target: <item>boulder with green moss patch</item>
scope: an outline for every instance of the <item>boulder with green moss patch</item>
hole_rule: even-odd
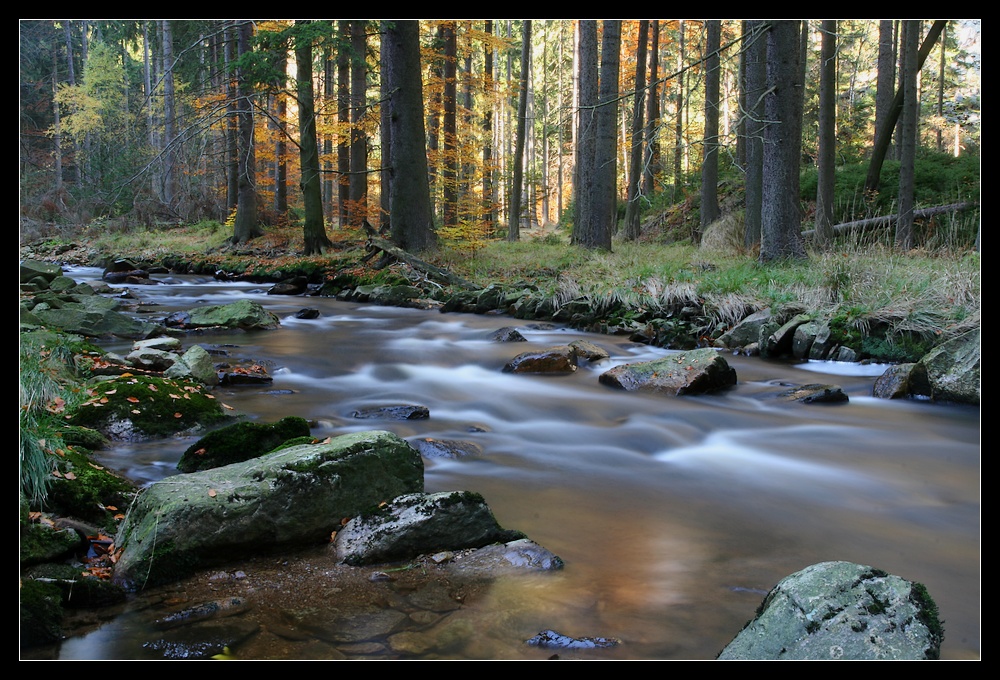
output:
[[[273,423],[264,423],[242,422],[233,424],[212,432],[200,439],[185,451],[177,465],[178,470],[188,473],[222,466],[251,459],[272,451],[290,439],[309,436],[309,423],[301,417],[290,416]]]
[[[218,560],[263,553],[279,548],[325,541],[343,520],[400,495],[423,491],[423,464],[419,453],[396,435],[381,430],[342,435],[327,442],[293,447],[241,463],[167,478],[147,487],[130,509],[115,542],[124,549],[115,567],[115,580],[130,587],[173,581],[188,575],[191,570]]]
[[[194,382],[125,374],[121,376],[92,383],[88,389],[91,398],[78,407],[68,420],[70,424],[95,429],[111,439],[121,441],[139,441],[213,425],[233,417],[214,396],[207,392],[202,384]]]

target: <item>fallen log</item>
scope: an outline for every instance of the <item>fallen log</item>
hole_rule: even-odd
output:
[[[375,268],[381,268],[385,266],[393,259],[403,263],[420,272],[429,279],[470,290],[478,288],[479,287],[446,270],[431,264],[396,246],[389,241],[378,236],[374,230],[369,228],[366,246],[368,253],[362,260],[366,261],[379,252],[382,256]]]
[[[868,228],[883,226],[889,226],[899,220],[899,214],[864,219],[840,224],[832,227],[834,233],[841,233]],[[959,211],[976,206],[976,203],[964,202],[912,211],[915,219],[930,217],[935,215]],[[815,236],[815,230],[802,231],[803,238],[810,238]]]

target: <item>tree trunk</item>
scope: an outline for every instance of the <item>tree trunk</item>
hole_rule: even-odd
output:
[[[624,230],[624,239],[629,240],[637,240],[640,234],[640,181],[642,173],[643,143],[643,110],[645,105],[646,75],[646,44],[648,40],[649,20],[640,20],[636,56],[635,90],[632,122],[630,158],[630,167]]]
[[[284,92],[286,85],[285,72],[287,68],[287,55],[283,49],[277,59],[277,67],[280,75],[276,84],[275,103],[275,119],[272,123],[277,131],[275,144],[274,179],[275,188],[274,201],[274,208],[278,215],[283,215],[288,211],[287,192],[287,143],[286,139],[287,101]]]
[[[684,20],[679,20],[678,41],[679,47],[677,72],[678,70],[675,121],[675,142],[673,172],[672,196],[676,198],[683,174],[683,158],[685,145],[684,141],[683,130],[684,90],[686,78],[685,59]]]
[[[899,218],[897,222],[895,234],[895,243],[898,248],[909,250],[914,246],[913,225],[914,191],[914,173],[916,149],[916,126],[918,113],[917,90],[917,50],[920,28],[920,20],[903,20],[901,48],[904,54],[904,69],[902,73],[903,87],[902,134],[899,141],[900,151],[900,166],[898,200],[899,204]]]
[[[419,29],[417,20],[383,21],[383,40],[382,49],[387,51],[385,63],[387,70],[383,75],[387,80],[390,95],[387,103],[390,108],[390,140],[389,159],[391,183],[391,234],[394,242],[405,250],[418,252],[435,246],[436,236],[432,229],[431,209],[427,167],[427,155],[423,105],[420,52]]]
[[[521,201],[521,196],[523,181],[523,161],[526,131],[526,119],[528,86],[531,52],[531,20],[524,20],[523,29],[517,122],[517,127],[513,165],[513,178],[510,191],[507,241],[515,241],[519,240]]]
[[[763,170],[764,99],[766,87],[766,67],[767,37],[765,21],[749,20],[746,24],[746,32],[743,39],[746,62],[745,66],[746,134],[745,142],[747,159],[745,186],[745,246],[749,251],[760,243],[761,235]]]
[[[175,151],[176,121],[175,90],[173,72],[173,51],[172,47],[173,39],[171,20],[163,20],[161,24],[162,30],[162,44],[164,121],[162,202],[168,207],[172,207],[174,201],[177,184],[176,149]]]
[[[367,168],[367,137],[363,127],[366,99],[366,82],[367,78],[366,55],[367,46],[365,20],[356,19],[351,21],[350,35],[351,73],[351,127],[348,225],[356,227],[367,219],[367,187],[368,183]]]
[[[718,200],[718,151],[720,83],[719,66],[719,52],[721,41],[721,20],[715,19],[706,22],[705,123],[702,171],[700,219],[700,229],[694,233],[694,242],[699,244],[703,231],[719,218],[720,212]]]
[[[595,20],[579,20],[577,71],[578,106],[577,123],[577,140],[574,185],[574,221],[572,242],[589,247],[594,239],[593,230],[594,170],[595,166],[594,153],[595,149],[598,87],[598,62],[597,25]]]
[[[297,34],[295,38],[295,49],[297,88],[300,128],[300,144],[301,186],[304,202],[304,252],[306,256],[324,253],[325,248],[332,245],[325,231],[322,201],[322,190],[317,139],[314,102],[312,58],[312,38],[307,29]],[[297,20],[296,26],[303,27],[312,22]]]
[[[620,68],[621,20],[604,20],[601,50],[601,63],[599,79],[599,99],[597,111],[597,123],[596,146],[594,152],[593,217],[594,221],[590,241],[583,245],[610,251],[617,220],[617,136],[616,131],[618,111],[617,103]]]
[[[865,190],[871,192],[877,192],[879,187],[881,170],[891,140],[892,134],[901,113],[903,102],[903,91],[900,87],[896,92],[884,121],[877,131],[871,159],[865,181]],[[919,72],[932,48],[947,22],[943,20],[936,20],[932,26],[920,47],[916,57],[916,64],[915,71]]]
[[[458,226],[458,171],[459,165],[457,143],[457,48],[456,25],[454,21],[446,21],[442,26],[442,38],[444,43],[443,64],[443,97],[442,144],[443,148],[442,226],[453,229]]]
[[[766,125],[764,134],[761,240],[760,261],[765,262],[789,258],[805,258],[805,251],[800,231],[799,180],[801,137],[802,97],[800,90],[800,22],[791,20],[774,21],[767,35],[767,92],[764,104]]]
[[[249,77],[239,72],[237,85],[238,97],[238,171],[237,175],[238,195],[237,213],[234,225],[234,233],[231,241],[234,245],[248,242],[263,234],[257,218],[256,173],[255,146],[254,138],[253,89]],[[253,33],[253,24],[249,21],[242,21],[238,27],[238,53],[240,57],[250,52],[251,48],[250,43]]]
[[[655,190],[655,185],[660,169],[660,156],[659,135],[660,115],[658,87],[659,39],[659,20],[652,20],[650,27],[651,39],[649,54],[649,86],[646,95],[645,134],[645,141],[642,182],[642,191],[645,196],[652,197]]]
[[[879,20],[879,45],[877,63],[876,105],[875,122],[875,132],[883,128],[890,111],[896,87],[896,61],[895,20]],[[878,143],[877,134],[873,140],[873,146]]]
[[[340,133],[337,147],[338,203],[338,222],[341,228],[346,227],[350,224],[349,206],[350,198],[351,142],[350,125],[351,102],[350,81],[350,40],[351,20],[340,20],[338,24],[337,89],[337,105]]]
[[[486,101],[484,106],[483,131],[483,144],[482,161],[483,165],[482,204],[482,217],[487,235],[493,235],[495,226],[495,210],[493,198],[494,188],[494,174],[492,154],[493,148],[493,110],[494,80],[494,49],[488,39],[484,46],[484,56],[483,85]],[[484,26],[484,31],[488,37],[492,37],[493,31],[493,22],[485,19]]]
[[[836,133],[836,62],[838,21],[834,20],[823,20],[821,24],[821,48],[819,110],[818,173],[816,219],[816,243],[821,247],[828,246],[832,236],[835,175]]]

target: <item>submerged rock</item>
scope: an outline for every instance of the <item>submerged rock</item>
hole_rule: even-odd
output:
[[[571,373],[577,370],[577,354],[575,349],[566,345],[539,350],[521,353],[509,361],[503,368],[503,372],[522,373]]]
[[[574,638],[556,632],[552,630],[544,630],[525,641],[528,645],[551,649],[587,649],[615,647],[622,642],[616,638],[598,637],[588,637]]]

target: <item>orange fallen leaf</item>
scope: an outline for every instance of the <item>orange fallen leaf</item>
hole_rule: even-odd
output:
[[[116,511],[119,509],[115,506],[112,506],[108,505],[110,506],[105,506],[105,509],[109,511]]]
[[[157,387],[154,385],[151,384],[147,387],[152,391],[158,391]]]
[[[183,414],[179,412],[175,412],[174,417],[178,419],[183,417]]]
[[[197,449],[199,450],[194,451],[194,455],[200,456],[205,455],[207,449],[203,448]]]
[[[183,398],[179,395],[174,394],[170,392],[168,396],[173,399],[178,399]]]
[[[132,403],[138,403],[140,400],[137,398],[132,396],[128,396],[126,400]]]
[[[214,489],[209,489],[208,494],[209,496],[213,498],[217,496],[217,491]]]

